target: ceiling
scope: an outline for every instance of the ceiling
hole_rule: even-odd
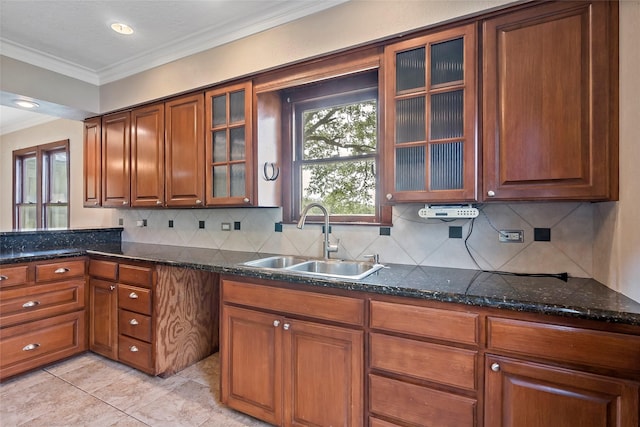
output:
[[[348,0],[107,0],[0,0],[0,54],[18,60],[96,85],[100,85],[194,54],[329,8]],[[16,127],[46,119],[29,111],[24,115],[16,108],[11,108],[3,95],[0,110],[0,134],[15,131]],[[125,23],[134,29],[134,34],[126,36],[115,33],[109,26],[116,22]]]

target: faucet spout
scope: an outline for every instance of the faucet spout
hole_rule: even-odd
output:
[[[316,207],[321,210],[324,216],[324,237],[323,250],[324,258],[328,259],[331,252],[338,252],[338,245],[331,245],[329,241],[329,215],[327,209],[322,205],[318,203],[311,203],[304,207],[299,220],[296,228],[303,229],[308,213],[312,208]]]

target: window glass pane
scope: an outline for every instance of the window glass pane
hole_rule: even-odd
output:
[[[463,38],[453,40],[432,45],[431,48],[431,83],[432,85],[463,80],[464,76],[463,71],[464,47]]]
[[[227,162],[227,151],[226,130],[213,132],[213,163],[223,162]]]
[[[212,118],[212,122],[214,127],[226,124],[227,123],[226,116],[226,95],[222,95],[213,97],[212,106],[213,104],[212,113],[213,117]]]
[[[396,56],[396,90],[399,92],[410,89],[421,88],[425,86],[425,47],[399,53]]]
[[[302,117],[304,129],[302,152],[304,160],[354,156],[375,153],[377,142],[377,111],[376,100],[369,100],[360,102],[315,109],[303,110]]]
[[[425,133],[425,97],[418,97],[400,100],[396,104],[396,143],[402,143],[420,141],[426,140]]]
[[[66,228],[68,223],[67,218],[68,209],[67,205],[48,205],[46,208],[47,228]]]
[[[18,215],[19,219],[18,226],[19,229],[36,229],[36,204],[33,205],[20,205],[18,208]]]
[[[314,201],[323,204],[328,210],[331,215],[375,215],[375,190],[376,180],[374,172],[374,159],[349,162],[345,161],[318,165],[306,165],[302,167],[302,206]]]
[[[245,130],[244,126],[239,127],[230,129],[231,149],[230,156],[230,160],[243,160],[245,157]]]
[[[245,107],[244,98],[245,100],[245,93],[243,89],[242,91],[234,92],[230,94],[230,123],[235,123],[244,121],[245,119],[244,115]]]
[[[464,123],[463,122],[463,90],[456,91],[437,94],[431,96],[431,125],[430,129],[431,139],[459,138],[463,136]]]
[[[23,162],[22,189],[22,203],[37,203],[37,163],[35,157],[30,157],[28,158],[24,158]]]
[[[396,190],[401,191],[426,190],[425,146],[415,147],[400,148],[396,149]]]
[[[227,166],[214,166],[213,169],[213,197],[227,197]]]
[[[234,164],[230,166],[231,177],[230,181],[231,193],[231,197],[241,197],[245,195],[245,164]]]
[[[51,169],[50,175],[50,202],[57,203],[67,203],[68,199],[67,188],[68,190],[67,173],[67,156],[66,152],[55,152],[50,155],[48,164]]]
[[[430,184],[431,190],[436,190],[459,189],[463,188],[463,142],[453,142],[455,143],[436,144],[432,144],[430,148]]]

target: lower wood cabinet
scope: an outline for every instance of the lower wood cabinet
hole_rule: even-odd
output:
[[[227,278],[222,280],[221,379],[222,388],[221,399],[224,404],[275,425],[288,426],[362,426],[364,414],[363,402],[364,338],[361,322],[364,312],[363,300],[288,289],[274,288]],[[336,325],[322,319],[327,316],[342,318],[353,325]],[[327,304],[333,308],[329,311],[315,312],[312,308]],[[315,320],[300,319],[299,311],[305,312],[305,317],[321,317]],[[288,306],[292,312],[283,311],[282,306]]]

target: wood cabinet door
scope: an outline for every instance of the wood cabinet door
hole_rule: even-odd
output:
[[[282,425],[282,351],[283,319],[275,315],[223,305],[221,320],[221,402],[230,407],[275,425]]]
[[[130,205],[130,112],[122,112],[107,115],[103,117],[102,122],[102,207],[121,207]]]
[[[450,29],[390,45],[385,48],[385,121],[384,152],[385,158],[384,191],[389,202],[422,202],[475,201],[477,197],[477,146],[476,125],[477,121],[476,62],[477,53],[476,40],[477,24],[469,24],[463,27]]]
[[[84,122],[83,157],[83,203],[84,207],[96,207],[100,206],[101,200],[101,137],[102,139],[101,117],[89,119]]]
[[[284,426],[362,426],[364,422],[363,401],[364,397],[363,374],[364,370],[363,341],[363,332],[339,327],[287,319],[282,326],[284,334]]]
[[[131,114],[131,206],[138,207],[158,207],[164,205],[164,107],[163,103],[153,105],[133,110]]]
[[[545,4],[484,21],[483,42],[483,194],[484,200],[532,200],[567,199],[600,200],[617,198],[618,146],[616,130],[617,116],[617,55],[617,13],[612,13],[618,2],[578,2],[565,1]]]
[[[204,174],[205,170],[204,155],[204,97],[201,93],[172,100],[165,103],[165,182],[166,206],[202,206],[204,202]]]
[[[90,278],[89,287],[90,292],[89,299],[89,311],[90,315],[89,326],[89,346],[90,350],[117,361],[118,355],[118,351],[117,347],[118,339],[118,333],[117,329],[118,323],[118,315],[116,283]]]
[[[579,426],[602,427],[637,427],[639,420],[639,384],[635,382],[532,363],[494,356],[487,356],[485,371],[485,426],[500,427],[570,427]]]

